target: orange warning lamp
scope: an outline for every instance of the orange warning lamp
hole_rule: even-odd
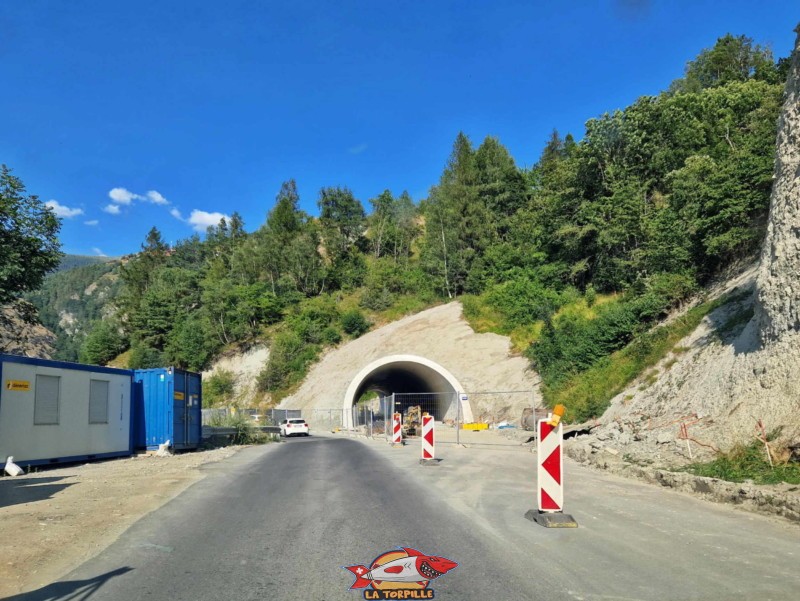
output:
[[[557,427],[561,420],[564,414],[566,409],[564,405],[559,404],[554,407],[551,417],[548,424],[553,427]]]

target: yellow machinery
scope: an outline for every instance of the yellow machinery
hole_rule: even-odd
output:
[[[416,436],[417,432],[421,425],[421,417],[422,415],[421,406],[411,406],[406,409],[403,424],[403,436]]]

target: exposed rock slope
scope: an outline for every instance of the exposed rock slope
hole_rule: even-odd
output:
[[[679,345],[685,352],[670,358],[660,366],[662,376],[652,385],[624,392],[616,398],[591,435],[579,437],[569,445],[573,456],[603,462],[610,456],[629,456],[635,459],[666,465],[690,461],[690,447],[685,440],[687,436],[696,440],[690,443],[693,457],[710,454],[713,447],[725,450],[737,443],[753,441],[759,419],[767,432],[780,430],[783,442],[800,442],[800,255],[800,32],[798,28],[798,41],[794,51],[777,141],[775,179],[772,192],[768,232],[757,277],[743,283],[744,296],[712,313],[697,330]]]
[[[56,340],[55,335],[35,320],[35,309],[27,303],[19,302],[10,305],[0,306],[0,353],[4,353],[43,358],[51,358],[53,353]]]
[[[234,377],[234,401],[240,402],[245,405],[252,405],[257,396],[256,389],[256,382],[258,375],[268,360],[269,356],[269,351],[267,347],[259,345],[251,348],[244,352],[218,357],[208,369],[202,373],[203,378],[208,378],[222,371],[226,371],[232,373]]]

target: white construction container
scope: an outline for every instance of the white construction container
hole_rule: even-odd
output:
[[[13,456],[15,463],[22,466],[48,464],[99,458],[131,455],[132,449],[132,428],[131,407],[133,371],[0,354],[0,461],[5,461],[8,456]]]

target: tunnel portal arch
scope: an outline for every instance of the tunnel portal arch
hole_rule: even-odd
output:
[[[437,363],[421,356],[403,354],[387,356],[374,361],[363,368],[351,381],[346,392],[343,403],[345,421],[350,421],[351,409],[364,392],[375,391],[383,396],[395,393],[452,393],[441,396],[433,413],[435,418],[439,420],[449,417],[455,418],[455,402],[461,402],[461,416],[466,423],[473,420],[470,404],[459,381],[446,369]],[[353,424],[346,423],[347,428]]]

